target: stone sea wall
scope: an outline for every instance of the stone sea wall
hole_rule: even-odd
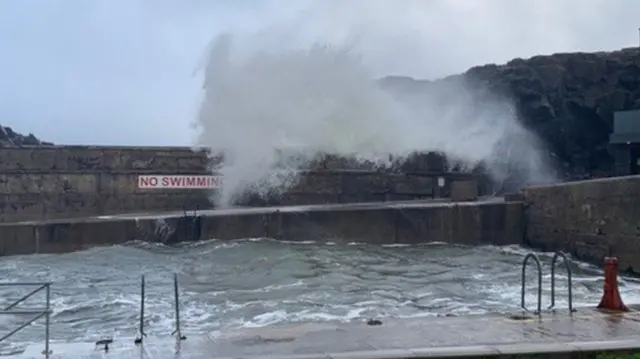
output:
[[[178,190],[144,191],[137,188],[137,177],[141,174],[210,174],[209,161],[205,152],[194,152],[189,148],[165,147],[102,147],[80,146],[50,146],[46,147],[9,147],[0,149],[0,222],[67,217],[154,210],[167,210],[180,208],[184,205],[195,206],[208,206],[207,192],[201,190]]]
[[[45,146],[41,147],[8,147],[0,149],[0,222],[35,220],[129,213],[211,208],[210,198],[216,194],[210,189],[143,189],[138,187],[138,175],[210,175],[221,158],[210,158],[206,151],[196,151],[186,147],[107,147],[85,146]],[[446,163],[440,155],[428,154],[386,171],[381,171],[366,164],[357,164],[347,160],[329,156],[311,165],[301,177],[300,183],[281,195],[264,198],[249,195],[238,204],[259,206],[272,205],[311,204],[400,200],[449,197],[452,181],[467,180],[475,175],[456,173],[446,173]]]
[[[600,264],[605,256],[619,256],[621,270],[640,274],[640,176],[630,176],[565,183],[551,186],[525,188],[523,192],[525,203],[525,243],[532,247],[548,251],[561,250],[570,253],[578,259],[593,263]]]

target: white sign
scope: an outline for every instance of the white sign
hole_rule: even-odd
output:
[[[441,186],[441,188],[445,186],[445,178],[443,177],[438,177],[437,179],[437,183],[440,188]]]
[[[140,175],[138,178],[138,188],[143,189],[216,189],[221,187],[222,183],[222,176],[192,175]]]

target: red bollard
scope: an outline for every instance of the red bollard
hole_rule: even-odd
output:
[[[605,257],[604,264],[604,292],[601,300],[597,308],[614,311],[620,311],[625,312],[629,311],[628,307],[623,303],[619,292],[618,281],[618,273],[619,267],[618,258],[614,257]]]

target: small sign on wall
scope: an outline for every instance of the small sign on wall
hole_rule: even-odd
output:
[[[222,176],[204,175],[138,175],[138,188],[143,189],[219,189],[222,185]]]

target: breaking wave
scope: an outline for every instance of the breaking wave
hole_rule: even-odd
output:
[[[247,191],[263,195],[287,189],[297,182],[296,170],[326,154],[358,160],[367,160],[382,165],[389,164],[389,155],[401,159],[417,152],[443,152],[455,166],[467,171],[481,165],[499,182],[516,175],[518,182],[550,182],[553,177],[540,153],[537,139],[521,125],[513,105],[509,99],[492,94],[480,86],[457,78],[432,83],[425,81],[418,83],[419,90],[408,93],[400,80],[378,81],[365,65],[353,45],[317,43],[293,46],[266,44],[263,39],[279,36],[266,30],[257,35],[240,37],[227,33],[213,40],[204,74],[204,95],[195,126],[200,133],[196,144],[224,152],[224,164],[216,170],[224,175],[225,183],[218,201],[222,205],[232,203]]]

